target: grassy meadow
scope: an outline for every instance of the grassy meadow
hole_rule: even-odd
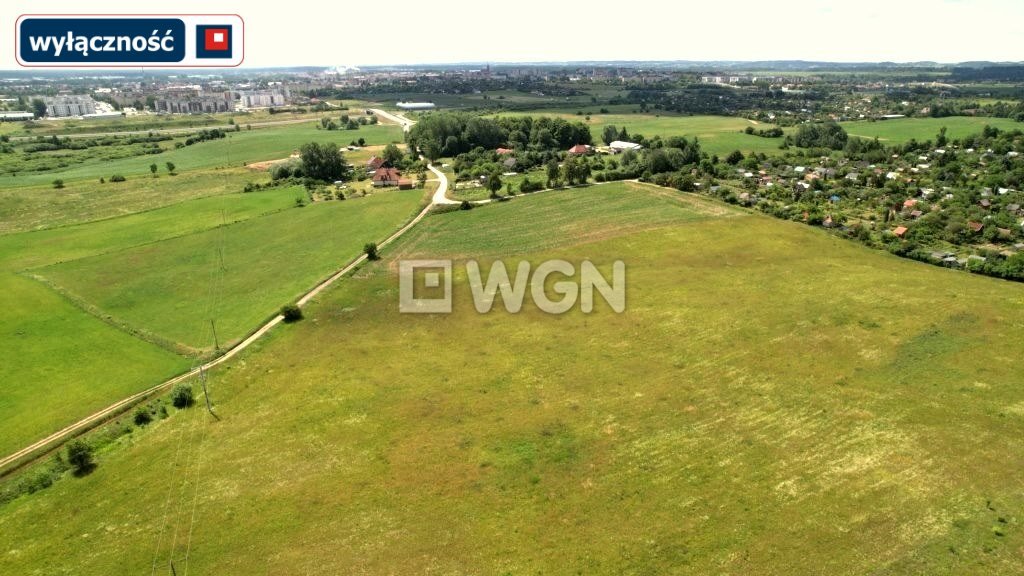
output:
[[[320,297],[300,323],[285,326],[210,376],[219,420],[193,408],[124,437],[102,455],[95,471],[9,503],[0,510],[0,573],[137,574],[174,563],[179,573],[709,574],[903,574],[1015,573],[1024,570],[1018,472],[1024,440],[1024,381],[1018,368],[1024,287],[907,261],[830,236],[820,230],[749,213],[700,198],[627,182],[534,196],[428,218],[374,262]],[[527,304],[521,314],[474,312],[464,274],[454,274],[455,313],[440,316],[397,313],[396,257],[426,257],[591,260],[600,266],[620,258],[628,264],[627,311],[549,316]]]
[[[1024,124],[1005,118],[956,116],[940,118],[905,118],[877,121],[853,121],[840,123],[850,135],[868,138],[876,138],[889,145],[903,142],[913,139],[920,141],[930,140],[934,141],[941,128],[947,127],[947,138],[961,138],[982,132],[984,126],[989,125],[1002,130],[1017,130],[1024,129]]]
[[[243,166],[246,163],[286,158],[303,144],[311,141],[336,143],[340,146],[363,137],[370,146],[403,141],[402,129],[396,126],[384,124],[361,126],[359,130],[341,130],[333,131],[319,130],[313,122],[233,132],[229,132],[225,138],[203,142],[154,154],[114,160],[83,162],[63,170],[53,170],[34,174],[26,173],[0,178],[0,183],[3,187],[36,184],[50,184],[56,177],[68,181],[83,179],[98,180],[101,176],[109,179],[112,174],[120,174],[126,177],[150,178],[150,164],[156,163],[163,174],[165,162],[173,162],[179,171]]]
[[[401,192],[382,192],[366,198],[317,203],[229,226],[62,263],[33,270],[34,274],[57,287],[61,292],[96,307],[98,311],[149,335],[200,350],[213,349],[209,319],[214,316],[221,345],[234,343],[276,313],[278,309],[360,254],[365,243],[382,240],[420,207],[421,190]],[[215,312],[203,306],[213,298]]]
[[[231,298],[217,301],[225,311],[221,345],[237,339],[289,300],[361,252],[363,243],[382,239],[413,213],[421,200],[419,191],[295,208],[297,199],[308,197],[301,187],[282,187],[242,194],[244,184],[267,182],[267,173],[242,167],[242,163],[285,157],[305,141],[332,139],[345,144],[355,133],[377,143],[402,138],[395,126],[364,126],[358,131],[324,132],[310,124],[280,126],[230,134],[228,138],[157,154],[104,162],[83,162],[66,171],[4,177],[0,186],[0,324],[9,328],[0,333],[0,348],[9,353],[0,371],[0,453],[7,454],[113,402],[185,370],[192,362],[192,347],[208,349],[213,336],[194,326],[184,332],[153,330],[211,314],[210,278]],[[164,301],[143,306],[134,290],[154,290]],[[96,174],[109,175],[121,171],[128,181],[99,183]],[[93,277],[88,265],[99,262],[111,268]],[[229,271],[217,275],[221,245]],[[59,175],[65,179],[65,189],[54,189],[49,182]],[[52,270],[65,285],[42,282]],[[177,175],[167,175],[163,162],[176,162]],[[161,166],[158,179],[148,174],[151,161]],[[112,308],[138,324],[109,313],[101,304]],[[97,302],[76,294],[79,285]],[[107,286],[97,287],[93,281],[101,275]],[[281,282],[280,274],[296,274]]]

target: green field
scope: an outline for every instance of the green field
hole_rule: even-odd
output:
[[[584,122],[589,124],[595,143],[601,144],[603,126],[613,125],[620,129],[625,127],[631,135],[640,134],[647,138],[655,136],[684,136],[690,138],[698,138],[704,151],[722,156],[739,149],[745,153],[754,152],[768,154],[779,154],[782,138],[764,138],[743,133],[747,127],[768,128],[769,124],[755,124],[744,118],[717,116],[679,116],[636,113],[593,114],[588,122],[583,116],[572,113],[550,113],[543,110],[518,113],[503,113],[503,115],[558,116],[567,120]]]
[[[1022,286],[910,262],[804,227],[653,187],[620,183],[535,196],[427,218],[375,263],[319,298],[303,322],[282,328],[210,377],[218,421],[196,408],[136,432],[102,454],[96,471],[10,503],[0,510],[2,573],[142,574],[173,559],[179,574],[421,574],[710,574],[925,574],[1018,573],[1024,569],[1018,465],[1024,442],[1024,378],[1019,369],[1024,293]],[[441,316],[399,314],[393,257],[506,257],[628,263],[627,312],[547,316],[528,304],[522,314],[473,312],[464,275],[455,274],[455,313]]]
[[[915,139],[919,141],[934,140],[942,127],[947,127],[947,138],[960,138],[982,132],[984,126],[988,125],[1004,130],[1024,130],[1024,124],[1005,118],[956,116],[940,118],[906,118],[878,121],[854,121],[840,123],[850,135],[878,139],[889,145]]]
[[[0,452],[6,454],[115,401],[187,368],[188,359],[136,338],[85,313],[42,284],[25,276],[31,268],[175,237],[293,207],[294,191],[275,191],[201,199],[130,216],[45,231],[0,236],[0,323],[7,328],[0,335],[0,347],[10,354],[0,370],[3,393],[0,397]]]
[[[215,316],[220,345],[234,343],[299,295],[358,255],[366,242],[382,240],[420,206],[421,190],[405,192],[383,192],[370,197],[341,202],[326,202],[278,213],[230,226],[36,269],[32,272],[57,286],[59,290],[98,308],[98,312],[161,340],[175,342],[199,350],[212,349],[210,318]],[[201,304],[212,300],[217,310],[213,312]]]
[[[324,131],[316,129],[316,123],[306,123],[230,132],[226,138],[203,142],[153,155],[146,155],[109,161],[84,162],[72,168],[35,174],[22,174],[0,178],[0,184],[4,187],[51,183],[56,177],[69,181],[84,179],[96,180],[100,177],[108,178],[115,173],[130,177],[149,177],[149,165],[155,162],[163,173],[165,162],[172,161],[179,171],[241,166],[246,163],[286,158],[307,141],[334,142],[342,146],[363,137],[370,146],[403,141],[402,129],[397,126],[384,124],[361,126],[359,130]]]
[[[13,215],[8,225],[19,229],[35,223],[48,229],[0,235],[0,326],[0,347],[11,354],[0,370],[0,453],[6,454],[126,396],[157,383],[189,367],[188,344],[207,349],[213,339],[187,323],[197,315],[211,314],[210,277],[218,279],[218,310],[223,310],[222,345],[253,329],[281,305],[358,254],[364,242],[383,239],[419,206],[420,192],[384,195],[295,209],[295,199],[307,197],[301,187],[279,188],[246,194],[238,193],[243,181],[266,178],[241,168],[228,171],[187,171],[174,177],[140,178],[141,187],[127,181],[121,187],[90,184],[51,193],[53,201],[43,200]],[[131,299],[131,290],[158,290],[161,301],[146,301],[142,310],[109,292]],[[52,272],[69,286],[68,299],[35,278]],[[187,327],[196,340],[175,341],[178,332],[150,333],[151,325]],[[223,245],[228,272],[221,278],[211,257]],[[142,318],[138,325],[110,316],[99,304],[108,305],[132,320]],[[77,296],[78,279],[89,296],[95,289],[99,303]],[[96,262],[110,268],[99,272],[89,270]],[[77,225],[55,225],[104,217]],[[170,314],[151,321],[148,314]],[[174,201],[167,207],[145,209]],[[100,277],[106,286],[95,288]],[[185,297],[187,313],[180,312]]]

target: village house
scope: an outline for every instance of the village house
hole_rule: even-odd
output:
[[[578,155],[583,155],[588,154],[591,150],[591,146],[582,144],[577,144],[569,149],[568,152],[569,154]]]
[[[388,167],[383,167],[376,170],[373,176],[373,186],[376,187],[399,186],[400,182],[400,174],[397,169]]]

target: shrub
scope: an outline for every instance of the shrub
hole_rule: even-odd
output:
[[[148,409],[141,407],[136,410],[133,419],[134,423],[139,426],[144,426],[148,424],[152,421],[152,416]]]
[[[364,245],[364,252],[369,260],[374,261],[379,260],[378,247],[376,243],[371,242]]]
[[[93,453],[93,447],[81,439],[77,439],[70,442],[67,446],[67,461],[73,468],[79,474],[87,472],[94,466]]]
[[[110,181],[113,182],[122,182],[126,181],[126,178],[122,175],[118,174],[114,174],[116,175],[111,176]]]
[[[294,304],[283,305],[280,311],[281,315],[284,317],[284,321],[289,323],[298,321],[303,318],[303,314],[301,308]]]
[[[469,201],[463,200],[460,204],[459,209],[462,210],[470,210],[474,207],[473,206]]]
[[[190,385],[182,383],[176,385],[173,390],[171,395],[172,405],[177,408],[181,409],[189,407],[193,405],[195,401],[193,391]]]
[[[64,181],[61,179],[57,179],[53,181],[53,187],[56,189],[60,189],[64,188]]]

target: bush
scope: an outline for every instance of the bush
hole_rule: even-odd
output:
[[[53,187],[56,189],[60,189],[64,188],[64,181],[61,179],[57,179],[53,181]]]
[[[93,447],[81,439],[77,439],[70,442],[67,446],[67,462],[72,466],[76,473],[81,474],[89,471],[94,467],[93,452]]]
[[[378,247],[376,243],[371,242],[364,245],[364,252],[369,260],[374,261],[379,260]]]
[[[114,174],[116,175],[111,176],[110,181],[113,182],[122,182],[126,181],[126,178],[122,175],[118,174]]]
[[[141,407],[136,410],[133,419],[134,423],[139,426],[144,426],[148,424],[152,421],[152,416],[148,409]]]
[[[177,408],[181,409],[189,407],[193,405],[195,401],[193,391],[190,385],[182,383],[175,386],[171,395],[172,405]]]
[[[289,304],[281,307],[280,314],[284,317],[284,321],[289,323],[298,321],[303,318],[303,314],[301,308],[294,304]]]
[[[470,210],[474,207],[473,206],[469,201],[463,200],[460,204],[459,209],[462,210]]]

